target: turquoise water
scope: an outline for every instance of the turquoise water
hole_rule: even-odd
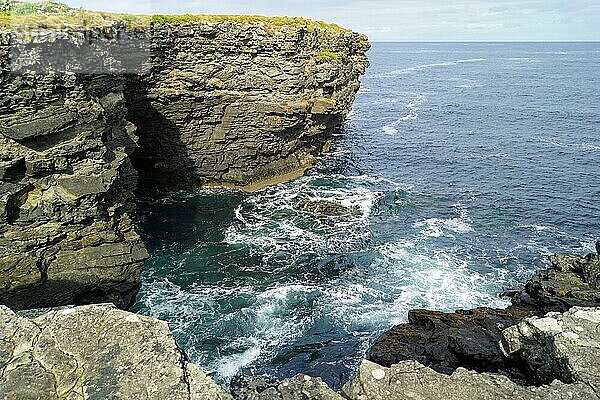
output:
[[[151,254],[135,311],[167,320],[180,344],[197,364],[225,385],[235,373],[264,373],[280,378],[302,373],[319,376],[335,387],[346,381],[376,336],[394,324],[405,321],[408,309],[420,307],[449,311],[458,308],[506,305],[497,293],[524,282],[536,269],[546,266],[545,256],[555,251],[590,252],[600,231],[600,43],[399,43],[374,45],[369,54],[372,66],[365,77],[352,114],[343,129],[335,134],[334,148],[303,178],[250,195],[221,190],[168,194],[145,190],[139,202],[139,218]],[[296,211],[293,206],[303,196],[332,199],[360,210],[355,214],[337,217],[317,216]]]

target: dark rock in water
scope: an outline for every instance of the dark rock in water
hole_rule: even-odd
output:
[[[528,308],[510,307],[506,309],[481,308],[451,313],[447,313],[425,310],[409,310],[409,322],[392,328],[375,341],[370,350],[368,359],[383,366],[389,366],[405,360],[414,360],[439,372],[450,374],[459,366],[480,371],[510,370],[510,374],[523,380],[525,378],[516,365],[507,364],[498,344],[502,336],[502,330],[517,323],[525,317],[533,315],[534,311]]]
[[[525,291],[532,300],[531,307],[539,307],[543,312],[554,311],[563,312],[574,306],[592,307],[600,304],[600,292],[598,288],[600,264],[600,256],[593,254],[583,257],[567,254],[558,254],[548,257],[553,267],[539,272],[525,284]]]
[[[350,208],[343,205],[336,201],[320,199],[316,200],[306,198],[299,201],[294,207],[296,209],[301,211],[308,212],[330,216],[335,216],[348,215],[356,212],[358,210],[355,208]]]
[[[271,378],[263,376],[253,376],[242,375],[233,378],[230,387],[230,391],[235,400],[303,400],[307,399],[320,400],[344,400],[341,396],[330,388],[319,378],[315,378],[304,375],[300,375],[281,381],[276,381]]]

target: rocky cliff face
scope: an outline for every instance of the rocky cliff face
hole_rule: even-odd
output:
[[[3,31],[0,36],[0,303],[17,309],[110,301],[125,309],[135,298],[147,253],[131,220],[138,173],[171,188],[190,188],[198,184],[223,183],[242,187],[285,175],[289,177],[311,165],[315,155],[325,147],[332,129],[341,123],[349,111],[367,62],[364,52],[369,48],[365,37],[342,30],[295,25],[271,27],[263,22],[231,22],[156,24],[131,30],[123,24],[94,29],[74,28],[65,30]],[[139,71],[124,68],[128,47],[149,57]]]
[[[315,161],[314,156],[327,147],[333,129],[342,123],[350,109],[359,86],[358,77],[364,73],[368,63],[365,54],[369,47],[366,37],[348,31],[301,26],[284,26],[275,28],[260,24],[241,25],[230,22],[224,24],[206,23],[188,24],[176,29],[169,25],[158,25],[151,32],[151,51],[150,74],[127,80],[126,94],[129,111],[128,118],[138,127],[140,148],[133,156],[143,176],[173,188],[188,188],[198,185],[214,183],[245,187],[256,187],[282,175],[300,174]]]
[[[4,33],[0,38],[1,85],[0,110],[0,303],[16,308],[27,308],[96,301],[110,301],[124,308],[133,301],[140,282],[140,272],[147,253],[131,222],[130,213],[133,209],[137,178],[128,156],[135,146],[135,127],[124,119],[126,110],[123,93],[123,78],[116,76],[90,76],[71,73],[11,74],[9,62],[9,44],[15,37]]]

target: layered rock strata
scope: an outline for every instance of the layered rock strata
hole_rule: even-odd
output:
[[[227,400],[232,398],[194,365],[188,362],[185,354],[180,351],[165,322],[119,310],[112,305],[94,305],[80,307],[28,312],[20,316],[0,305],[0,399],[65,399],[69,400],[86,399],[107,399]]]
[[[281,177],[285,179],[301,174],[315,162],[315,155],[327,148],[333,129],[342,123],[350,110],[359,86],[358,79],[369,65],[365,54],[369,47],[366,37],[345,30],[300,26],[270,27],[264,24],[239,24],[228,22],[187,24],[174,29],[172,25],[156,25],[151,31],[150,74],[128,79],[126,89],[129,118],[138,128],[140,140],[134,159],[144,177],[174,189],[216,184],[256,189]]]
[[[208,22],[154,23],[130,29],[123,21],[99,28],[0,30],[0,259],[0,303],[18,309],[104,302],[111,302],[124,309],[132,304],[140,285],[142,265],[148,255],[131,219],[139,174],[169,188],[189,188],[204,184],[221,184],[254,188],[278,179],[295,177],[314,162],[314,156],[325,147],[333,129],[341,123],[349,111],[359,86],[358,79],[368,65],[365,53],[369,46],[365,37],[336,27],[297,24],[272,26],[263,22]]]
[[[0,99],[0,303],[18,309],[93,302],[112,302],[124,308],[133,302],[140,283],[140,274],[147,252],[131,221],[137,177],[129,158],[137,140],[134,126],[125,120],[126,110],[123,93],[123,78],[118,76],[91,76],[71,73],[15,74],[11,71],[9,52],[16,39],[12,33],[0,34],[0,80],[2,95]]]

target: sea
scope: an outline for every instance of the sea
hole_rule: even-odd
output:
[[[520,286],[537,270],[548,267],[547,255],[557,252],[589,253],[600,236],[600,43],[374,43],[368,54],[371,64],[345,126],[334,133],[333,146],[304,177],[250,194],[221,189],[200,190],[192,193],[165,193],[149,188],[141,190],[138,206],[138,221],[151,254],[134,311],[167,321],[181,347],[191,359],[225,387],[236,374],[264,374],[279,379],[302,373],[322,378],[336,389],[351,377],[372,343],[386,329],[407,321],[407,311],[416,308],[450,311],[481,306],[502,307],[509,304],[499,293]],[[304,197],[336,201],[354,211],[338,217],[301,212],[293,207]]]

